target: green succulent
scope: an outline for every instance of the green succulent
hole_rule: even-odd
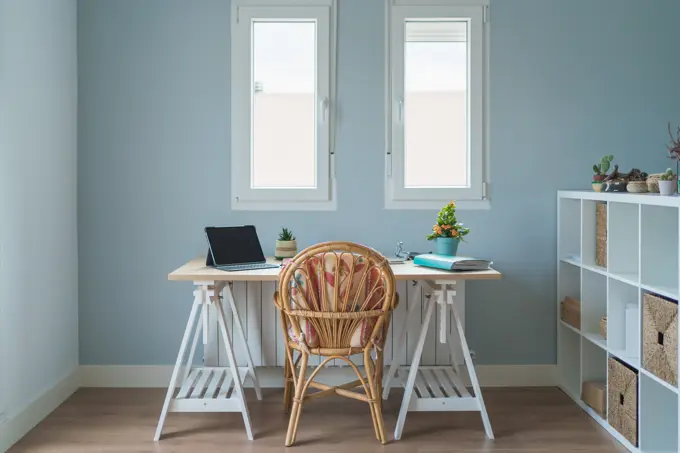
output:
[[[296,239],[291,230],[288,229],[284,227],[279,234],[279,240],[282,241],[292,241]]]

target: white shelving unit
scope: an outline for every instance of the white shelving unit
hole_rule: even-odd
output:
[[[584,191],[560,191],[558,195],[558,243],[557,248],[558,298],[558,366],[561,389],[631,452],[654,453],[678,453],[680,442],[680,389],[656,377],[642,366],[642,302],[644,294],[649,292],[678,300],[680,293],[680,196],[664,197],[654,194],[599,193]],[[581,400],[582,383],[591,380],[607,381],[607,357],[614,357],[638,371],[638,446],[632,445]],[[607,269],[595,263],[596,207],[598,203],[607,203]],[[568,296],[581,301],[581,327],[576,329],[559,319],[559,303]],[[630,338],[630,329],[626,329],[626,308],[633,310],[634,338]],[[607,339],[600,333],[600,318],[607,315]]]

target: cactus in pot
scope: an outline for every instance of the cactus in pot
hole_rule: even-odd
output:
[[[613,155],[607,155],[602,157],[600,163],[593,166],[594,177],[593,178],[593,182],[602,182],[606,176],[611,166],[611,162],[613,161],[614,157]]]
[[[668,168],[664,174],[660,176],[659,186],[659,190],[662,196],[663,195],[669,196],[674,194],[676,190],[676,176],[673,172],[671,168]]]
[[[296,238],[292,232],[292,231],[284,227],[280,231],[277,242],[276,240],[275,257],[276,259],[281,260],[285,258],[290,258],[294,257],[297,253],[297,249]]]

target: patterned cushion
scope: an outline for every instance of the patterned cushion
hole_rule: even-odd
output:
[[[380,308],[385,297],[385,284],[381,272],[369,258],[348,253],[336,253],[330,252],[316,255],[308,259],[294,274],[294,280],[291,284],[290,302],[292,309],[332,312],[366,311]],[[365,347],[378,318],[370,318],[362,321],[353,334],[350,347]],[[316,332],[311,323],[304,319],[298,318],[308,346],[314,348],[321,346]],[[289,338],[297,343],[299,339],[289,324],[288,332]]]

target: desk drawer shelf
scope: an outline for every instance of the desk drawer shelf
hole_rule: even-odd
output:
[[[629,451],[647,453],[678,452],[679,438],[680,390],[676,380],[664,381],[643,366],[643,343],[644,299],[646,294],[654,293],[677,301],[680,285],[680,197],[666,197],[652,194],[600,193],[581,191],[560,191],[558,195],[557,294],[558,304],[565,297],[579,295],[582,306],[581,329],[571,329],[557,318],[558,343],[557,350],[560,387]],[[617,359],[640,376],[640,384],[635,418],[639,427],[639,445],[635,445],[614,429],[608,421],[589,409],[581,399],[581,383],[590,380],[608,381],[611,376],[606,364],[609,358]],[[606,204],[606,229],[607,267],[601,267],[596,264],[597,210]],[[669,347],[668,374],[677,371],[678,351]],[[668,329],[672,338],[668,345],[677,345],[680,341],[678,329]],[[603,315],[607,317],[607,335],[605,339],[598,328]],[[577,221],[582,223],[577,227],[573,224]],[[599,231],[603,230],[601,221]]]

